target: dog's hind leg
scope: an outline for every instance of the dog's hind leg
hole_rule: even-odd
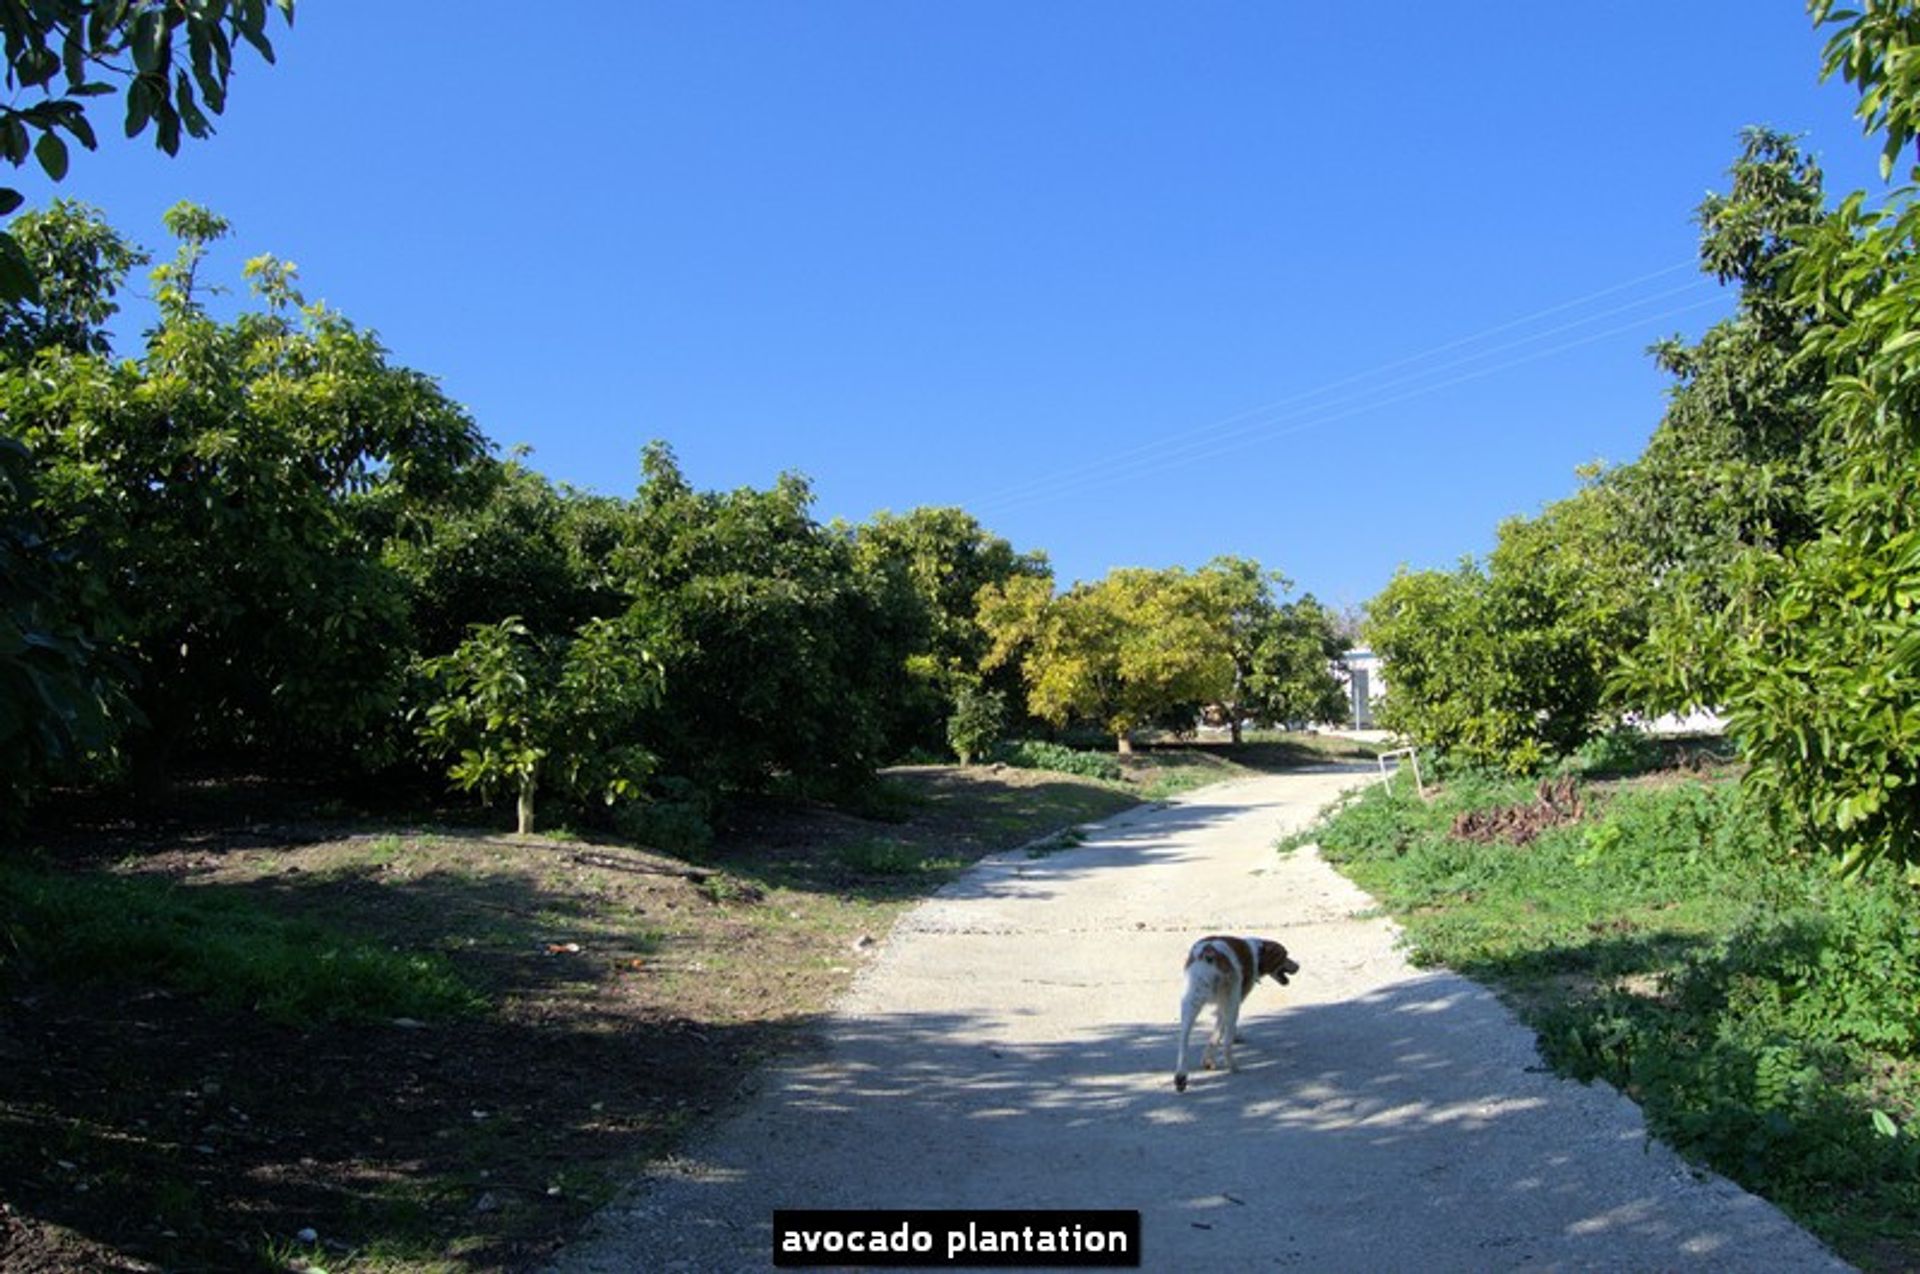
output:
[[[1218,1003],[1218,1036],[1221,1042],[1223,1058],[1223,1069],[1231,1073],[1235,1068],[1233,1057],[1233,1045],[1239,1037],[1238,1030],[1238,1017],[1241,1004],[1241,996],[1229,994]]]
[[[1180,1039],[1174,1079],[1177,1091],[1185,1092],[1188,1084],[1187,1060],[1190,1036],[1200,1009],[1208,999],[1205,989],[1190,979],[1186,993],[1181,1002],[1181,1024]],[[1208,1051],[1210,1057],[1211,1050],[1210,1045]]]

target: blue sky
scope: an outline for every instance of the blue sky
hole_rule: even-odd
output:
[[[1434,567],[1489,548],[1497,521],[1568,493],[1580,462],[1632,459],[1659,418],[1664,386],[1644,347],[1723,315],[1726,299],[1691,270],[1694,206],[1723,180],[1744,124],[1802,132],[1836,191],[1879,185],[1845,85],[1817,83],[1819,39],[1793,0],[1394,3],[849,2],[510,4],[502,0],[304,0],[273,69],[244,57],[217,135],[170,159],[119,138],[111,101],[95,113],[103,141],[57,191],[99,205],[124,232],[162,253],[161,210],[182,197],[209,205],[236,223],[225,274],[263,250],[297,261],[306,290],[381,334],[397,361],[433,374],[499,444],[529,443],[535,468],[595,491],[630,493],[645,440],[667,438],[698,486],[764,486],[786,469],[812,478],[822,520],[959,503],[1022,549],[1046,549],[1064,582],[1124,565],[1196,565],[1221,552],[1252,556],[1335,604],[1363,603],[1403,564]],[[31,201],[50,188],[22,170]]]

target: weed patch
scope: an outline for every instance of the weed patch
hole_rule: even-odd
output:
[[[846,869],[862,874],[890,876],[914,874],[923,870],[926,858],[919,848],[910,844],[886,838],[869,838],[842,845],[836,849],[835,856]]]
[[[1780,841],[1735,785],[1694,780],[1601,789],[1576,812],[1567,805],[1525,845],[1464,840],[1455,832],[1502,824],[1509,811],[1553,805],[1518,784],[1465,775],[1450,782],[1433,803],[1374,787],[1354,795],[1322,825],[1302,834],[1401,919],[1418,962],[1441,963],[1496,986],[1539,1033],[1543,1056],[1564,1074],[1612,1082],[1642,1104],[1651,1128],[1682,1151],[1780,1204],[1857,1261],[1906,1267],[1920,1259],[1920,910],[1912,883],[1889,873],[1844,881]]]
[[[1024,740],[1005,743],[994,749],[991,759],[1017,768],[1046,770],[1114,782],[1121,780],[1124,773],[1119,763],[1112,754],[1084,751],[1045,741]]]

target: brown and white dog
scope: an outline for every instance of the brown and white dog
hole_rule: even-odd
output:
[[[1187,1055],[1190,1034],[1201,1008],[1210,1002],[1215,1009],[1214,1033],[1203,1054],[1202,1067],[1213,1069],[1216,1045],[1222,1050],[1224,1070],[1234,1070],[1232,1051],[1241,1004],[1261,976],[1270,976],[1284,986],[1300,968],[1280,942],[1261,938],[1214,935],[1199,939],[1190,949],[1185,964],[1186,988],[1181,1005],[1181,1036],[1174,1080],[1177,1091],[1185,1092],[1188,1084]]]

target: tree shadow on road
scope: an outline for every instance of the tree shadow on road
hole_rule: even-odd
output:
[[[1153,1268],[1206,1268],[1226,1260],[1318,1268],[1696,1267],[1705,1264],[1795,1267],[1794,1234],[1771,1208],[1714,1178],[1697,1179],[1668,1151],[1647,1141],[1636,1107],[1605,1085],[1586,1087],[1546,1074],[1524,1033],[1485,990],[1450,974],[1434,974],[1350,1001],[1249,1009],[1236,1074],[1197,1074],[1185,1095],[1172,1087],[1173,1027],[1118,1021],[1065,1042],[1024,1042],[1018,1023],[974,1014],[906,1013],[836,1023],[829,1057],[770,1075],[768,1094],[697,1156],[700,1170],[662,1177],[607,1218],[606,1234],[618,1234],[621,1219],[666,1207],[680,1226],[708,1227],[723,1257],[765,1257],[771,1208],[1140,1208]]]

